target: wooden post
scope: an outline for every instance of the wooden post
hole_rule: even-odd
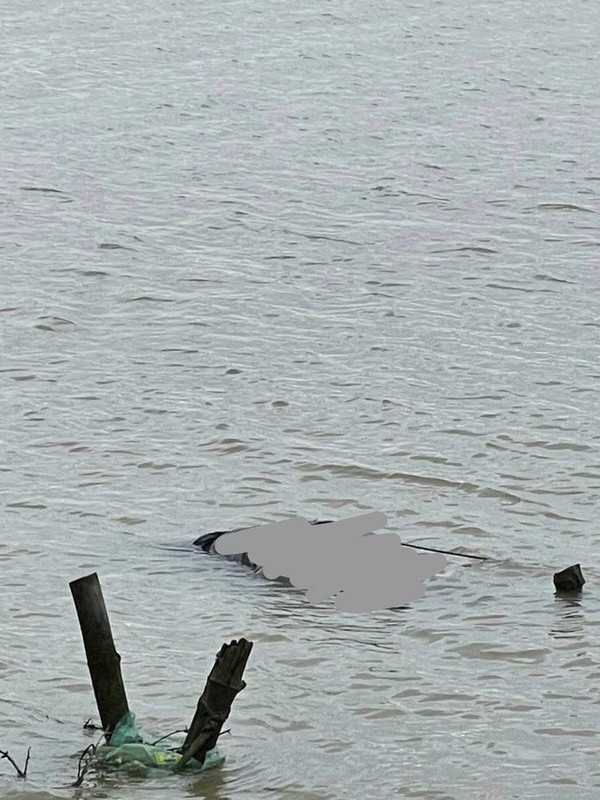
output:
[[[70,587],[78,617],[91,678],[102,726],[109,743],[111,733],[118,722],[129,709],[122,677],[120,664],[121,658],[115,647],[98,575],[94,573],[71,582]]]
[[[231,706],[237,694],[245,688],[246,683],[241,679],[253,645],[244,639],[223,645],[217,655],[215,663],[208,677],[205,688],[198,702],[197,708],[184,743],[181,748],[182,758],[172,767],[175,772],[181,771],[192,757],[203,764],[207,752],[214,748],[223,725],[229,715]]]

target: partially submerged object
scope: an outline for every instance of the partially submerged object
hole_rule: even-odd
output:
[[[161,744],[145,741],[137,727],[134,714],[129,710],[114,728],[108,744],[100,745],[95,752],[98,761],[105,765],[138,777],[147,777],[153,774],[155,770],[174,770],[176,764],[182,760],[183,756],[177,747],[170,746],[163,740]],[[203,771],[221,766],[225,760],[216,747],[206,752],[203,762],[192,759],[188,767]]]
[[[145,775],[152,768],[170,769],[174,773],[181,772],[186,766],[198,770],[219,766],[223,760],[216,748],[223,724],[228,718],[234,698],[247,686],[242,677],[253,643],[243,638],[223,644],[217,655],[184,741],[179,747],[157,747],[158,741],[151,745],[141,737],[135,724],[135,717],[129,709],[120,666],[121,658],[115,647],[107,611],[97,573],[71,581],[70,586],[78,616],[91,678],[106,743],[94,750],[99,758],[109,766],[124,767]],[[74,786],[80,786],[83,776],[80,759],[80,774]]]
[[[196,539],[193,544],[200,547],[205,552],[211,554],[217,554],[221,557],[231,561],[235,561],[260,573],[261,567],[251,561],[247,553],[222,554],[217,551],[215,545],[216,541],[221,537],[227,534],[245,530],[245,528],[237,528],[226,531],[217,531],[204,534]],[[311,525],[329,524],[331,520],[314,520],[310,521]]]
[[[238,528],[227,531],[216,531],[201,535],[194,541],[194,545],[199,546],[205,552],[211,554],[217,554],[221,557],[239,563],[252,569],[256,572],[260,572],[261,568],[250,559],[247,553],[222,554],[217,551],[215,544],[219,538],[227,534],[245,530],[245,528]],[[554,574],[553,578],[556,592],[560,594],[576,594],[581,592],[583,586],[586,582],[581,570],[580,564],[574,564]],[[402,546],[460,557],[482,560],[490,560],[482,556],[470,555],[405,543]],[[311,520],[310,525],[330,524],[331,520]]]
[[[583,586],[586,582],[584,578],[579,564],[575,564],[570,566],[559,572],[555,573],[553,577],[554,583],[557,593],[573,594],[581,592]]]
[[[215,544],[218,539],[226,534],[235,533],[245,530],[251,530],[251,528],[238,528],[226,531],[217,531],[204,534],[196,539],[193,544],[202,548],[203,551],[210,554],[217,554],[224,558],[240,563],[256,571],[260,571],[261,568],[251,560],[246,552],[240,553],[224,554],[217,551]],[[464,558],[484,561],[489,560],[488,557],[476,555],[460,553],[403,542],[403,547],[412,548],[419,550]],[[335,524],[330,520],[313,520],[308,522],[311,525],[324,525]]]

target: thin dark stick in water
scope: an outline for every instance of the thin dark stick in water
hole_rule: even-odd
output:
[[[175,730],[161,737],[152,743],[152,746],[155,746],[160,742],[178,733],[188,733],[189,729],[190,728],[183,728],[185,729],[181,729]]]
[[[482,560],[489,560],[489,558],[481,556],[464,554],[457,553],[449,551],[411,544],[406,543],[402,542],[403,546],[433,552],[465,558],[468,558]]]
[[[28,767],[30,759],[30,757],[31,747],[29,747],[27,752],[26,759],[23,772],[23,777],[26,777]]]
[[[69,786],[76,788],[81,786],[86,775],[89,769],[89,760],[84,764],[84,759],[95,752],[97,746],[91,743],[81,754],[78,763],[78,771],[76,780]]]
[[[27,753],[24,769],[22,770],[20,769],[14,760],[7,751],[0,750],[0,759],[7,759],[15,769],[19,778],[26,778],[27,770],[30,758],[30,753],[31,749],[29,746]]]

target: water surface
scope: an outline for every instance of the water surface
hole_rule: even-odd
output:
[[[600,487],[599,410],[598,14],[590,2],[473,3],[251,2],[6,1],[3,9],[0,276],[1,503],[0,745],[19,759],[31,745],[30,778],[19,783],[1,761],[0,796],[15,800],[63,797],[330,800],[372,798],[593,800],[598,795],[598,700],[600,684],[597,511]],[[490,556],[493,562],[451,561],[411,608],[363,615],[337,613],[330,602],[312,607],[298,591],[258,580],[239,567],[195,552],[190,542],[207,530],[258,524],[294,515],[337,518],[381,510],[405,541]],[[75,778],[78,752],[91,740],[80,727],[96,711],[67,582],[98,570],[106,595],[132,707],[148,732],[159,735],[187,723],[221,642],[243,635],[256,642],[222,747],[228,761],[219,772],[173,782],[90,779],[80,791],[63,787]],[[554,598],[551,573],[579,561],[588,581],[580,601]]]

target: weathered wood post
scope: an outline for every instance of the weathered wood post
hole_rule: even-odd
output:
[[[69,584],[77,612],[93,688],[102,726],[109,743],[111,733],[118,722],[129,709],[120,666],[121,658],[115,647],[98,575],[94,573],[73,581]]]
[[[198,702],[196,711],[185,740],[181,748],[182,758],[172,767],[175,772],[181,771],[192,757],[203,764],[207,752],[214,748],[223,725],[229,715],[231,706],[237,694],[245,688],[246,683],[241,679],[251,651],[253,643],[242,638],[238,641],[233,640],[230,644],[223,644],[218,654],[214,665],[209,675],[203,692]]]

